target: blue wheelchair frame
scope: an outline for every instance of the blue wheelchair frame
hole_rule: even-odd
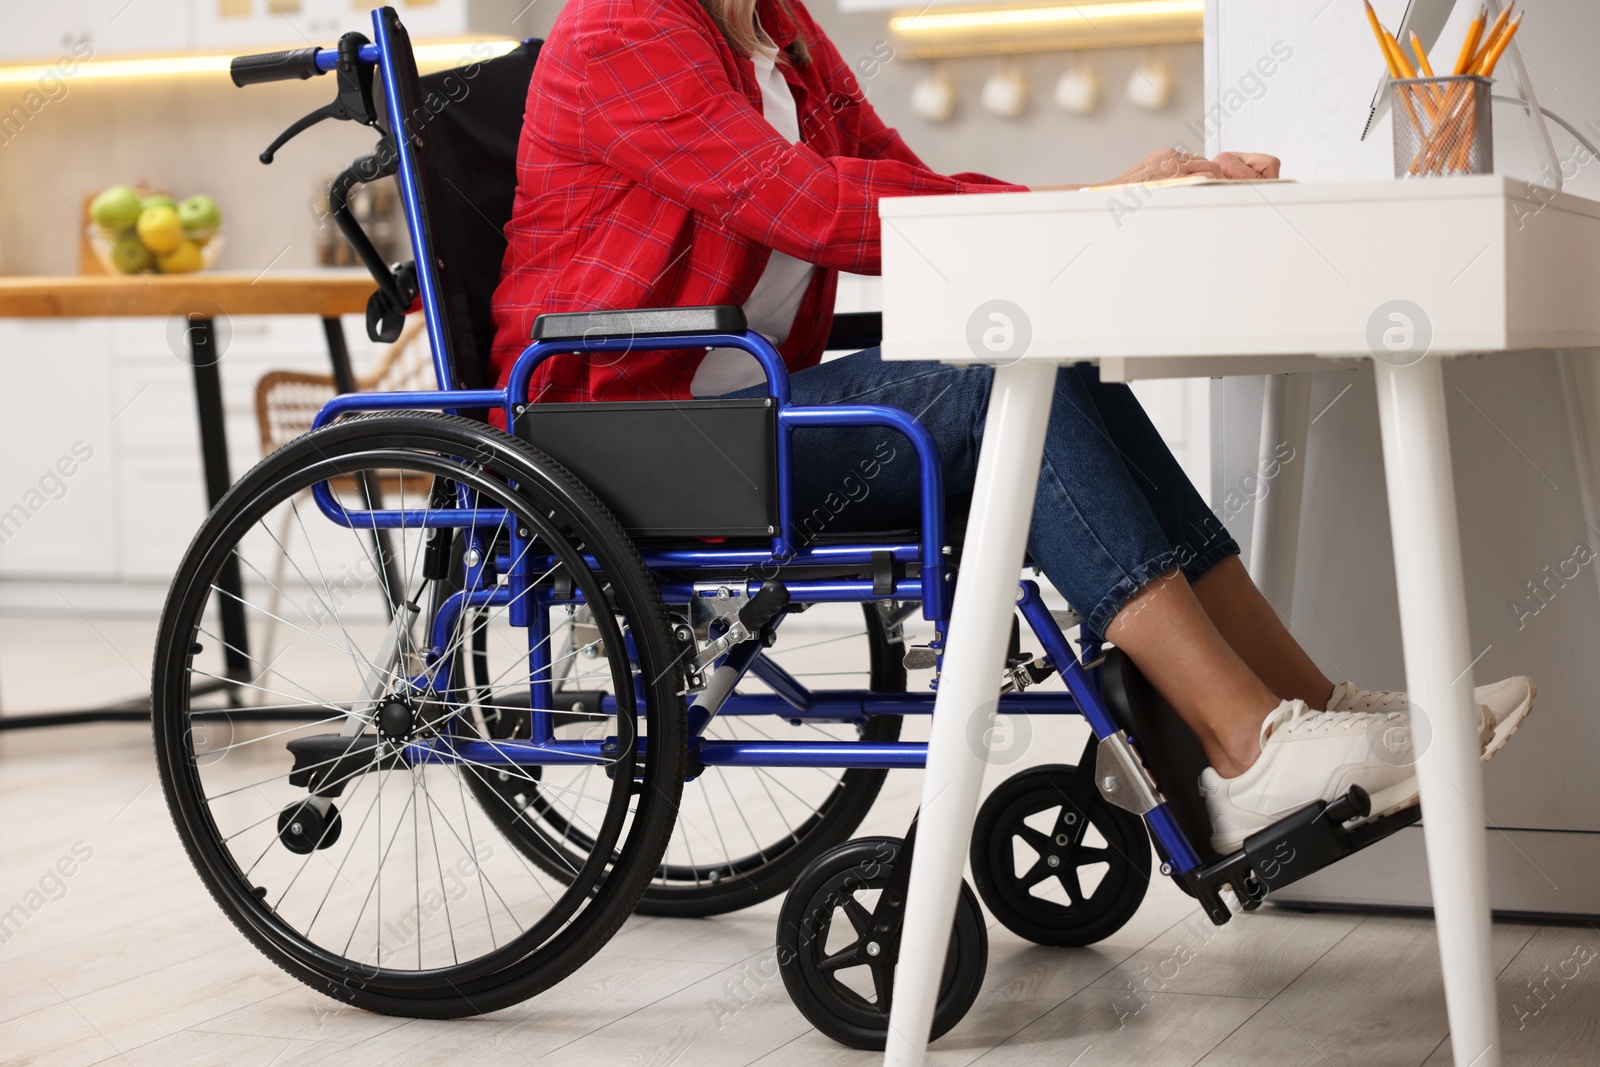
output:
[[[923,617],[935,625],[934,649],[943,649],[956,577],[944,559],[944,497],[941,464],[932,436],[915,417],[897,408],[873,405],[806,407],[791,403],[787,372],[779,353],[758,332],[649,337],[647,349],[734,348],[760,361],[776,408],[778,521],[769,549],[681,546],[641,552],[651,573],[813,565],[870,566],[884,558],[920,566],[920,577],[899,579],[887,593],[868,579],[798,578],[784,582],[797,602],[920,601]],[[908,438],[919,462],[921,529],[916,541],[795,546],[791,541],[792,433],[797,428],[862,426],[890,428]],[[536,581],[553,561],[531,553],[515,522],[509,524],[509,551],[495,558],[480,530],[499,528],[507,513],[475,509],[465,486],[454,508],[420,510],[351,510],[340,504],[326,482],[312,490],[318,507],[329,520],[354,530],[439,527],[462,529],[480,551],[478,564],[467,567],[462,590],[448,597],[431,625],[427,673],[417,684],[455,676],[454,634],[465,609],[504,607],[510,624],[528,629],[530,671],[533,709],[554,707],[547,609],[582,602],[577,590],[561,599]],[[936,695],[809,689],[761,653],[760,642],[745,642],[722,660],[762,680],[773,693],[731,694],[717,715],[780,715],[787,719],[861,724],[868,715],[932,714]],[[442,317],[440,281],[423,216],[417,162],[400,103],[403,97],[388,57],[397,45],[379,12],[373,12],[375,43],[360,47],[358,61],[379,71],[397,156],[397,178],[415,258],[417,281],[439,383],[454,382]],[[642,343],[633,337],[534,342],[518,356],[506,388],[339,395],[323,407],[313,423],[316,429],[352,413],[398,410],[500,410],[511,427],[524,409],[533,372],[546,358],[567,353],[626,352]],[[691,753],[701,765],[886,769],[923,767],[927,744],[901,741],[727,741],[702,738],[709,716],[691,717]],[[1031,581],[1021,581],[1016,604],[1066,684],[1067,692],[1000,695],[996,712],[1010,714],[1082,714],[1100,739],[1120,730],[1100,695],[1094,672],[1084,667]],[[470,762],[491,766],[593,763],[615,751],[616,740],[557,740],[551,712],[534,710],[528,740],[412,740],[404,746],[410,762]],[[1202,864],[1165,802],[1144,815],[1148,827],[1176,873],[1190,873]],[[686,604],[694,594],[694,582],[677,579],[659,583],[668,604]],[[320,71],[335,70],[339,52],[324,48],[315,57]],[[1099,640],[1084,640],[1085,659],[1099,659]],[[754,597],[762,582],[750,580],[744,593]]]

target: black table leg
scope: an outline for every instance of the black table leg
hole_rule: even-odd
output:
[[[334,317],[324,317],[322,321],[336,392],[343,394],[357,391],[341,319]],[[375,529],[371,532],[377,564],[384,573],[386,592],[386,608],[391,619],[405,594],[399,569],[387,531]],[[364,505],[369,509],[382,508],[382,493],[378,478],[366,471],[359,478]]]
[[[217,350],[214,324],[211,318],[191,316],[187,330],[194,382],[208,508],[214,508],[232,484],[227,445],[219,367],[221,353]],[[245,680],[251,676],[248,631],[244,609],[242,578],[237,555],[230,555],[224,562],[217,579],[222,595],[218,599],[226,672],[231,677]]]

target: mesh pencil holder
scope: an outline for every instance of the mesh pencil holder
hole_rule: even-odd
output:
[[[1493,173],[1494,169],[1490,78],[1464,75],[1428,78],[1396,79],[1391,82],[1395,177],[1402,178]]]

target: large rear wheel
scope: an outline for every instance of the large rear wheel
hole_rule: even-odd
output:
[[[656,588],[615,519],[563,469],[527,445],[482,424],[433,414],[404,413],[349,419],[301,438],[264,460],[228,493],[202,527],[179,569],[161,623],[153,671],[154,740],[163,786],[182,841],[211,893],[242,932],[275,963],[316,989],[369,1010],[430,1018],[477,1014],[514,1004],[560,980],[592,956],[625,921],[660,864],[681,794],[685,729],[681,673]],[[509,627],[522,610],[573,610],[584,605],[603,652],[594,666],[613,694],[605,709],[583,716],[582,744],[512,752],[487,729],[500,711],[492,694],[522,693],[527,711],[573,713],[536,703],[551,670],[538,627]],[[587,772],[584,787],[546,794],[585,837],[546,844],[566,862],[558,874],[531,862],[503,818],[488,818],[480,778],[504,773],[532,782],[558,763]],[[522,636],[523,656],[489,691],[464,684],[469,632],[457,623],[444,559],[451,538],[466,539],[484,618]],[[217,617],[226,609],[260,630],[270,596],[285,640],[270,663],[223,643]],[[362,507],[361,487],[380,486],[399,519],[381,535],[341,520]],[[514,563],[536,562],[525,588],[505,580]],[[195,694],[203,682],[226,682],[233,699]],[[283,720],[267,726],[239,721],[238,707]],[[243,577],[243,596],[223,592],[231,566]],[[314,504],[305,491],[320,483],[329,495]],[[514,560],[494,548],[520,543]]]

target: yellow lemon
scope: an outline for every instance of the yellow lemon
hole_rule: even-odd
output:
[[[162,273],[172,274],[197,272],[203,267],[203,261],[199,245],[195,241],[180,238],[179,244],[173,251],[157,257],[157,265]]]
[[[175,207],[163,204],[146,207],[140,214],[136,226],[139,238],[150,251],[160,256],[175,252],[184,242],[182,227]]]

